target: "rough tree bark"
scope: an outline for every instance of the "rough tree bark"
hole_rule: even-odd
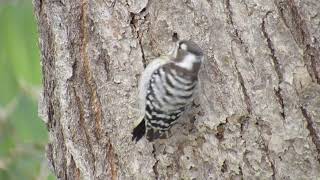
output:
[[[34,6],[39,27],[43,77],[43,88],[42,99],[39,104],[39,113],[47,124],[50,140],[47,149],[47,156],[53,172],[60,179],[256,179],[316,179],[320,177],[320,18],[320,4],[317,0],[150,0],[34,0]],[[181,39],[193,39],[206,51],[206,60],[200,75],[202,85],[200,97],[192,111],[177,125],[171,131],[171,137],[164,141],[149,143],[145,139],[136,144],[130,141],[134,121],[138,116],[135,110],[137,91],[137,82],[144,67],[153,57],[167,53],[172,46],[171,37],[176,32]]]

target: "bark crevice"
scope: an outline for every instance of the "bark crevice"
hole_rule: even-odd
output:
[[[232,27],[232,32],[231,32],[234,37],[236,37],[236,38],[240,43],[241,44],[243,45],[244,44],[242,39],[240,35],[239,36],[239,31],[236,27],[233,20],[233,15],[232,8],[230,2],[230,0],[225,0],[225,4],[227,19],[227,23],[231,25]]]
[[[117,170],[117,165],[115,161],[115,157],[114,150],[110,141],[110,139],[107,145],[106,144],[106,149],[108,150],[106,154],[106,158],[108,161],[110,165],[111,175],[111,180],[117,180],[118,175]]]
[[[268,161],[269,161],[272,172],[272,179],[275,180],[276,180],[276,169],[273,161],[271,157],[270,158],[270,153],[267,145],[265,141],[266,140],[262,140],[264,141],[264,150],[266,154]]]
[[[156,160],[152,168],[155,176],[155,179],[158,180],[159,179],[158,164],[159,160],[157,160],[156,153],[156,149],[155,145],[152,145],[153,149],[152,153],[155,160]]]
[[[251,115],[252,113],[252,107],[250,97],[249,97],[247,89],[246,89],[244,80],[242,75],[238,69],[237,64],[235,59],[235,67],[236,71],[241,87],[242,92],[244,96],[244,102],[245,102],[248,114]]]
[[[284,107],[285,107],[284,101],[282,93],[281,84],[283,81],[283,76],[279,60],[275,54],[275,49],[270,37],[267,31],[266,26],[266,20],[268,17],[268,15],[272,13],[272,11],[268,11],[262,19],[261,28],[263,35],[267,42],[267,46],[270,51],[270,56],[272,60],[274,68],[278,78],[278,85],[277,89],[274,89],[274,93],[277,98],[278,102],[280,106],[280,113],[283,120],[287,119],[286,118],[285,111]]]
[[[230,2],[230,0],[225,0],[225,9],[227,17],[227,23],[231,25],[232,32],[231,30],[232,37],[235,41],[236,43],[240,44],[241,47],[243,47],[246,55],[248,54],[248,48],[243,41],[240,34],[239,35],[239,31],[236,27],[233,20],[233,15],[232,8]],[[251,102],[250,97],[247,90],[245,86],[245,82],[241,73],[239,70],[237,61],[238,60],[234,59],[236,73],[238,77],[238,78],[241,88],[244,97],[244,101],[246,105],[247,112],[250,114],[252,114],[252,106]],[[250,61],[251,63],[253,62],[251,61]]]
[[[147,65],[147,58],[146,60],[143,44],[142,39],[143,35],[143,31],[140,28],[143,23],[147,21],[147,14],[143,15],[143,20],[140,20],[140,16],[146,12],[148,4],[146,7],[145,7],[137,14],[131,12],[130,15],[131,19],[130,20],[130,25],[134,35],[137,40],[141,53],[142,62],[145,69]]]
[[[309,131],[312,141],[314,144],[316,148],[318,153],[318,157],[317,159],[320,164],[320,138],[318,134],[317,133],[316,128],[315,130],[313,123],[314,125],[314,122],[310,116],[307,111],[304,107],[300,107],[302,114],[307,123],[307,128]]]
[[[301,16],[297,7],[295,4],[294,0],[274,0],[275,4],[278,10],[280,16],[285,25],[289,30],[292,36],[296,43],[303,51],[303,58],[304,62],[307,66],[308,72],[312,78],[313,81],[320,84],[320,60],[319,49],[312,46],[312,38],[309,32],[308,26],[305,21]]]
[[[97,86],[93,76],[92,69],[91,71],[90,64],[88,54],[88,47],[90,32],[89,34],[89,29],[90,27],[88,13],[89,13],[88,4],[87,0],[83,0],[82,9],[82,18],[81,31],[83,36],[82,38],[81,51],[83,59],[83,70],[85,82],[88,86],[90,91],[90,102],[93,114],[94,114],[95,125],[95,129],[94,133],[95,135],[96,141],[99,141],[103,135],[102,132],[102,109],[100,99],[97,92]]]
[[[262,149],[265,154],[266,157],[272,171],[272,179],[275,180],[276,178],[276,168],[274,164],[274,162],[271,156],[270,151],[269,149],[267,140],[263,137],[262,131],[263,129],[263,125],[259,123],[262,122],[260,118],[258,118],[256,122],[257,128],[259,132],[259,137],[261,140],[262,141],[260,145],[262,146]]]
[[[85,124],[84,113],[84,109],[85,109],[83,104],[80,99],[80,98],[77,94],[76,90],[74,88],[74,94],[76,99],[76,103],[78,107],[79,113],[79,127],[83,130],[85,137],[86,145],[88,146],[88,150],[90,154],[93,157],[89,158],[93,160],[93,162],[96,161],[96,157],[94,153],[92,142],[91,142],[89,133],[87,128]],[[93,165],[93,174],[95,171],[95,166]],[[90,160],[91,164],[93,164],[93,163],[91,162]]]

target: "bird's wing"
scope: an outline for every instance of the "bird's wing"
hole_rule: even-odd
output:
[[[140,109],[143,116],[144,114],[146,100],[147,90],[148,89],[151,77],[154,71],[164,65],[170,62],[170,57],[168,56],[160,56],[152,61],[152,62],[148,64],[146,68],[143,72],[140,78],[139,85],[139,111]]]

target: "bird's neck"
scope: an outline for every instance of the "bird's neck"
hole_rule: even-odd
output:
[[[180,68],[186,70],[184,71],[189,71],[189,72],[197,74],[199,70],[200,66],[200,62],[202,62],[198,59],[196,59],[200,57],[198,57],[192,54],[188,54],[182,57],[180,56],[177,56],[177,58],[175,62],[174,61],[175,66],[179,67]]]
[[[176,57],[181,59],[179,59],[174,63],[178,66],[189,71],[192,71],[193,69],[194,64],[197,62],[196,56],[192,54],[189,54],[183,57]]]

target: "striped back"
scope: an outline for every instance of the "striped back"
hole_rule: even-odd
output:
[[[195,89],[197,85],[197,74],[190,73],[179,70],[179,72],[176,66],[175,68],[173,63],[169,63],[154,71],[151,77],[147,93],[146,100],[146,111],[145,116],[147,131],[151,129],[153,133],[147,133],[147,138],[153,134],[161,135],[162,131],[168,130],[173,124],[181,115],[189,104],[192,102],[194,95]],[[158,138],[156,137],[149,137],[149,141],[152,138]],[[160,130],[160,133],[154,130]]]

